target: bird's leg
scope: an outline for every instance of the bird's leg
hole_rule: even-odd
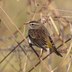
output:
[[[41,58],[43,54],[44,50],[42,48],[40,54],[39,58]]]
[[[49,48],[50,52],[50,53],[54,50],[50,49]]]

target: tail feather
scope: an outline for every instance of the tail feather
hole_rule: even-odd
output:
[[[53,42],[53,41],[49,35],[49,40],[50,40],[49,44],[49,48],[50,48],[58,55],[62,57],[62,56],[57,50]]]
[[[62,57],[63,57],[57,50],[54,46],[53,50],[56,54]]]

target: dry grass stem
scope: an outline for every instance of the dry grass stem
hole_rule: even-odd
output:
[[[57,67],[52,70],[53,71],[54,71],[60,67],[68,56],[72,47],[72,41],[70,45],[70,46],[66,55],[62,61]]]
[[[1,19],[2,21],[6,27],[13,37],[18,44],[19,46],[25,54],[34,68],[35,68],[36,72],[38,72],[36,68],[30,59],[26,53],[20,45],[20,44],[12,33],[8,27],[5,23],[1,17]]]
[[[21,0],[10,0],[12,1],[4,0],[0,0],[0,57],[1,55],[0,62],[0,71],[3,72],[23,72],[42,72],[53,72],[57,71],[62,72],[70,72],[72,71],[71,67],[72,67],[71,63],[72,63],[72,29],[72,7],[71,9],[72,4],[71,3],[72,1],[66,0],[59,0],[61,1],[55,0]],[[23,23],[33,21],[31,20],[41,21],[39,22],[43,23],[48,30],[53,40],[55,45],[60,53],[62,53],[62,56],[64,57],[61,58],[54,54],[53,53],[52,55],[53,51],[50,51],[50,53],[48,48],[48,52],[41,52],[40,49],[33,45],[28,43],[29,38],[27,32],[28,34],[28,27],[23,24]]]

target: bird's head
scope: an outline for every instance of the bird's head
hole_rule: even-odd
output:
[[[43,24],[38,21],[31,21],[28,23],[24,23],[24,24],[29,26],[30,29],[37,29],[43,25]]]

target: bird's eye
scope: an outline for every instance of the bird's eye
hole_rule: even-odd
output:
[[[34,25],[33,23],[32,25]]]

